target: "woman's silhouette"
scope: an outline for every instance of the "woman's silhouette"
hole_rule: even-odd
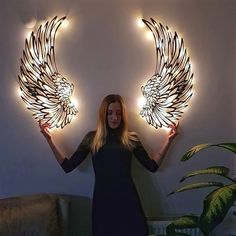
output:
[[[57,160],[65,172],[69,172],[76,168],[87,156],[91,151],[93,164],[95,175],[95,182],[93,198],[92,225],[93,236],[131,236],[148,235],[148,230],[147,223],[145,217],[136,188],[131,176],[131,162],[134,155],[142,165],[149,171],[154,172],[158,169],[164,157],[173,138],[178,134],[176,125],[172,125],[165,142],[159,152],[152,158],[149,157],[138,138],[135,132],[128,132],[126,107],[123,98],[119,95],[112,94],[105,97],[100,107],[96,130],[88,132],[73,155],[68,159],[62,155],[54,143],[51,135],[48,129],[48,125],[40,123],[40,127],[41,131],[47,140],[54,153]]]

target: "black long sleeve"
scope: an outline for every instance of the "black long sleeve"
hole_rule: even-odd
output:
[[[135,156],[142,165],[148,170],[153,173],[157,171],[158,167],[157,163],[154,160],[150,159],[150,158],[143,146],[141,142],[139,141],[138,141],[134,143],[136,143],[136,147],[134,148],[133,152]]]
[[[94,131],[91,131],[86,134],[82,141],[79,145],[77,149],[71,157],[70,159],[66,158],[64,160],[61,165],[61,166],[66,173],[70,172],[80,165],[81,162],[86,158],[89,153],[91,149],[90,148],[91,142],[94,135]]]

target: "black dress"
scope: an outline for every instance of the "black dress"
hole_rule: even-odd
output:
[[[110,129],[106,141],[106,142],[92,158],[95,175],[95,183],[93,197],[92,220],[93,236],[143,236],[148,234],[148,227],[138,194],[131,176],[131,164],[133,153],[142,165],[152,172],[156,171],[158,167],[155,161],[151,160],[139,141],[135,143],[136,147],[131,151],[124,147],[118,138],[117,129]],[[86,135],[76,151],[70,159],[65,159],[61,166],[65,172],[70,172],[80,164],[86,157],[90,151],[90,145],[93,139],[95,133],[93,130]]]

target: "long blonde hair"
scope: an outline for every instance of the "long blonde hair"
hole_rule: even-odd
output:
[[[97,152],[104,144],[105,143],[108,131],[107,116],[107,112],[108,106],[112,103],[119,102],[121,106],[122,114],[122,118],[121,123],[119,128],[120,130],[120,138],[123,145],[130,150],[134,147],[134,143],[131,141],[138,141],[138,139],[135,132],[129,132],[128,129],[127,116],[126,107],[123,99],[120,95],[114,94],[110,94],[104,98],[100,106],[99,112],[96,129],[95,135],[92,143],[91,144],[91,149],[93,154]]]

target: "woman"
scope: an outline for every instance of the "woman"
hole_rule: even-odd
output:
[[[131,162],[133,154],[143,166],[152,172],[155,172],[162,161],[172,140],[177,134],[177,126],[173,125],[160,152],[150,159],[143,147],[136,134],[128,131],[126,108],[122,96],[112,94],[105,97],[100,107],[96,131],[91,131],[86,135],[73,155],[68,159],[63,156],[54,144],[48,129],[48,124],[40,124],[41,131],[46,138],[57,160],[65,172],[69,172],[76,168],[85,158],[91,151],[93,165],[95,173],[95,184],[93,198],[92,225],[94,236],[116,236],[131,236],[148,235],[148,229],[147,224],[136,188],[131,177]]]

